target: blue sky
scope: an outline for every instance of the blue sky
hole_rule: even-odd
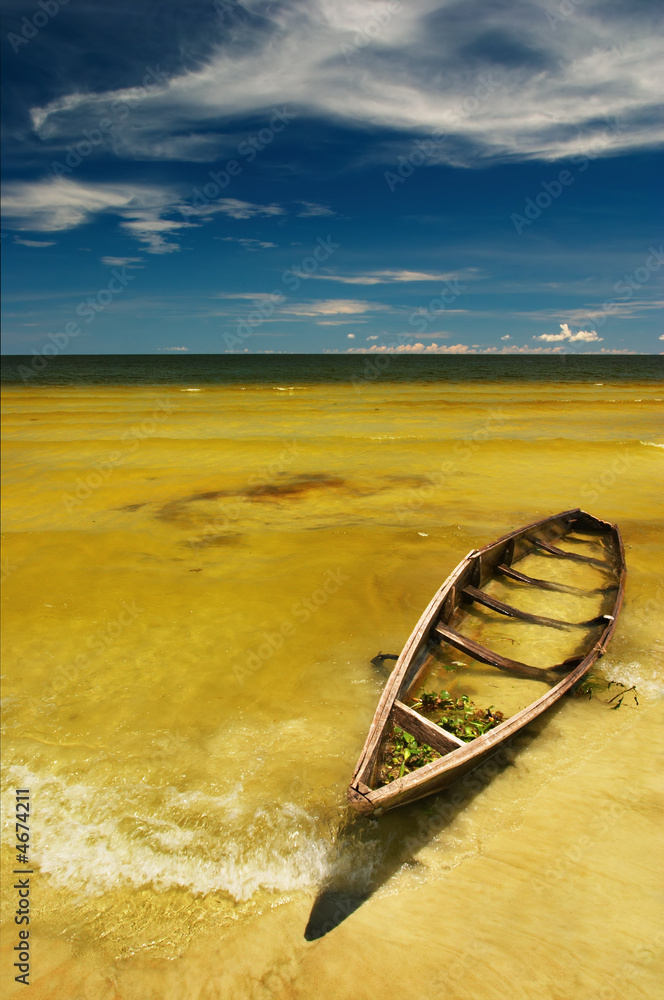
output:
[[[68,353],[239,352],[661,352],[663,341],[664,231],[656,181],[661,168],[660,42],[663,7],[658,0],[444,0],[216,0],[183,4],[167,0],[6,0],[2,40],[4,73],[3,225],[5,353],[27,354],[51,344]]]

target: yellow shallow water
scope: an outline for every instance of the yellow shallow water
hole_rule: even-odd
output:
[[[641,384],[382,384],[347,386],[8,389],[5,393],[4,582],[3,985],[12,996],[16,893],[12,886],[14,788],[30,787],[32,799],[32,997],[140,1000],[168,998],[435,998],[652,998],[662,969],[662,888],[658,881],[662,698],[662,386]],[[465,553],[526,522],[577,505],[621,525],[630,577],[625,608],[602,668],[607,678],[637,686],[639,699],[613,711],[598,700],[567,699],[515,741],[505,757],[446,793],[372,822],[348,818],[344,793],[386,677],[368,662],[379,651],[398,652],[433,592]],[[317,895],[325,887],[339,893],[327,936],[308,942],[303,935]],[[590,599],[561,600],[558,614],[595,615]],[[484,672],[479,689],[519,701],[503,682]],[[561,572],[544,557],[533,556],[533,576]],[[549,662],[559,635],[541,635],[541,662]],[[518,624],[503,621],[499,629],[507,656]],[[341,923],[350,896],[369,898]]]

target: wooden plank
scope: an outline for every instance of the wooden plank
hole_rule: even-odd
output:
[[[461,740],[443,728],[433,723],[400,701],[395,701],[393,715],[393,721],[420,742],[427,744],[443,755],[467,745],[465,741]]]
[[[617,526],[600,520],[578,508],[529,525],[502,538],[500,542],[522,538],[525,533],[537,530],[552,538],[554,533],[562,534],[556,523],[582,531],[597,532],[611,537],[616,584],[588,591],[526,576],[503,564],[497,567],[498,571],[520,582],[547,589],[576,594],[598,594],[616,591],[610,615],[605,616],[607,623],[598,640],[583,658],[575,656],[558,668],[568,671],[553,687],[527,707],[484,735],[387,785],[367,792],[367,786],[358,782],[359,773],[375,755],[389,711],[388,702],[393,704],[399,687],[413,658],[434,632],[432,624],[440,614],[441,606],[452,582],[457,582],[476,552],[471,553],[451,574],[426,608],[402,653],[400,660],[383,694],[348,793],[349,800],[360,812],[376,816],[405,802],[413,801],[448,786],[462,774],[496,751],[503,743],[556,702],[577,683],[603,653],[615,629],[625,590],[626,568],[623,543]],[[545,679],[546,671],[537,670],[538,679]],[[515,665],[535,670],[523,664]],[[473,643],[479,651],[484,648]],[[516,663],[502,658],[505,663]],[[510,561],[505,553],[504,562]],[[494,660],[496,655],[487,651]]]
[[[601,568],[613,570],[612,563],[576,553],[567,552],[541,539],[531,535],[525,535],[526,539],[538,548],[552,555],[576,561],[586,563]]]
[[[586,590],[573,586],[531,577],[518,571],[507,565],[502,564],[497,567],[497,572],[519,582],[535,586],[541,589],[581,596],[603,593],[613,589],[618,589],[614,586],[610,586],[605,588],[595,588],[590,590]]]
[[[472,564],[477,550],[472,550],[451,573],[436,593],[422,615],[405,645],[385,687],[377,707],[361,754],[353,776],[353,784],[359,779],[370,786],[373,782],[379,748],[388,718],[412,660],[426,642],[431,623],[438,615],[440,607],[451,587]]]
[[[446,626],[439,624],[434,627],[435,633],[446,642],[475,659],[511,673],[537,680],[553,683],[559,679],[551,672],[557,668],[537,668],[499,655],[471,639]]]
[[[560,620],[525,612],[501,601],[483,591],[471,586],[466,586],[463,591],[471,600],[481,604],[503,615],[535,624],[561,629],[594,627],[602,624],[606,624],[607,616],[601,615],[589,620],[577,623]]]

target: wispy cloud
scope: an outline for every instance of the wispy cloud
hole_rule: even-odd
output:
[[[304,208],[296,214],[300,217],[334,216],[336,214],[333,210],[326,206],[311,202],[304,201],[300,203]]]
[[[536,158],[554,160],[582,151],[607,122],[618,120],[622,126],[612,131],[601,155],[642,147],[654,147],[664,142],[664,126],[658,116],[661,49],[648,4],[623,10],[617,5],[576,6],[572,29],[552,30],[546,16],[547,0],[521,0],[517,6],[483,1],[466,5],[429,0],[406,5],[390,19],[357,59],[347,60],[343,52],[376,14],[376,0],[283,0],[279,4],[258,0],[252,4],[252,17],[233,19],[235,46],[221,45],[211,56],[143,97],[126,122],[119,122],[113,137],[118,156],[144,155],[217,159],[223,131],[215,122],[256,114],[281,102],[304,104],[311,115],[352,124],[426,136],[435,130],[461,139],[473,156],[489,159]],[[75,92],[32,112],[36,130],[65,145],[93,120],[104,116],[113,101],[133,100],[133,88],[105,93]],[[459,142],[440,146],[438,161],[459,163]],[[471,104],[483,80],[488,94],[476,105]]]
[[[436,272],[414,271],[403,269],[384,269],[349,275],[330,274],[316,273],[315,278],[322,280],[328,280],[346,284],[369,285],[415,282],[440,282],[467,279],[480,276],[477,269],[468,269],[461,272]]]
[[[39,248],[43,248],[55,245],[55,241],[42,241],[26,239],[16,236],[14,238],[14,243],[28,247]]]
[[[49,232],[68,230],[88,222],[100,214],[110,214],[119,217],[121,228],[135,238],[148,254],[162,254],[176,252],[181,248],[172,238],[181,231],[199,226],[216,214],[223,214],[237,220],[283,215],[285,210],[280,205],[262,205],[231,198],[220,199],[200,210],[187,209],[187,216],[193,216],[193,222],[183,219],[181,194],[171,187],[121,183],[113,185],[78,181],[66,178],[50,178],[45,180],[25,182],[10,181],[3,187],[2,208],[6,227],[20,231]],[[275,244],[247,241],[267,246]]]
[[[104,265],[112,267],[123,267],[129,269],[141,268],[144,266],[143,262],[143,258],[126,256],[104,256],[99,259]]]
[[[245,249],[249,251],[258,251],[262,249],[273,248],[277,247],[278,245],[272,242],[264,241],[254,238],[242,238],[226,236],[227,237],[215,237],[215,239],[225,242],[232,242],[237,243]]]
[[[158,348],[158,351],[163,352],[187,352],[190,348],[183,346],[174,346],[172,347]]]
[[[371,312],[385,311],[390,308],[382,303],[361,300],[339,299],[330,299],[305,302],[284,307],[283,311],[292,315],[307,317],[315,317],[345,315],[360,315]]]

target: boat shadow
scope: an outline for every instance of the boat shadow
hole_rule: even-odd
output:
[[[559,703],[518,733],[492,756],[444,791],[388,813],[377,819],[360,815],[349,806],[336,832],[336,871],[320,886],[304,932],[306,941],[318,940],[337,927],[365,902],[401,868],[418,866],[415,854],[457,819],[496,777],[515,765],[516,760],[543,731],[562,705]]]

